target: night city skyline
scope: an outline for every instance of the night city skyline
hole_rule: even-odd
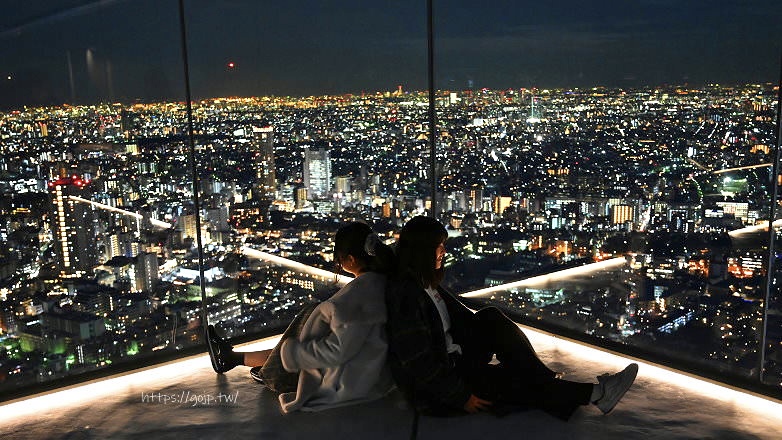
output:
[[[441,90],[655,86],[668,84],[700,86],[711,83],[736,84],[777,81],[782,37],[781,6],[777,1],[745,2],[726,1],[707,4],[658,0],[617,5],[613,2],[563,2],[520,6],[513,1],[478,5],[468,1],[435,3],[435,58],[436,87]],[[227,96],[299,96],[395,90],[400,83],[406,91],[426,89],[426,35],[424,2],[319,2],[315,4],[287,4],[239,1],[220,2],[186,1],[193,95],[196,99]],[[0,109],[69,103],[181,101],[184,95],[176,2],[120,1],[75,1],[59,2],[57,6],[7,4],[0,25],[1,57]]]
[[[185,1],[193,104],[185,106],[177,1],[69,1],[21,6],[7,1],[0,27],[0,399],[18,388],[57,381],[162,355],[173,355],[203,344],[204,319],[228,337],[243,338],[284,327],[303,305],[325,298],[334,286],[333,235],[341,223],[366,220],[389,245],[396,231],[416,215],[433,215],[448,228],[445,287],[544,327],[549,326],[592,343],[731,381],[753,381],[771,395],[782,393],[782,268],[768,249],[765,223],[779,221],[772,164],[776,157],[779,57],[782,46],[782,2],[711,2],[708,6],[665,0],[542,4],[435,2],[435,131],[431,127],[426,85],[426,2],[319,2],[293,5],[239,0]]]
[[[299,98],[219,98],[194,104],[195,159],[201,179],[201,229],[197,228],[185,130],[188,118],[182,103],[39,107],[1,115],[0,124],[0,242],[6,243],[0,262],[0,379],[0,388],[56,379],[166,351],[173,352],[200,342],[199,252],[194,240],[203,239],[207,319],[233,337],[283,325],[302,305],[321,297],[330,276],[310,271],[333,267],[333,232],[340,223],[365,219],[387,241],[410,217],[427,214],[431,201],[427,139],[427,93],[396,92]],[[749,378],[757,370],[766,268],[761,228],[770,210],[770,170],[776,94],[771,84],[748,84],[738,87],[560,90],[490,90],[439,93],[436,104],[439,116],[437,216],[449,229],[446,285],[456,292],[501,289],[483,298],[515,314],[576,331],[593,339],[646,350]],[[767,373],[772,384],[782,377],[781,325],[776,313],[770,318]],[[519,287],[508,284],[537,275],[586,268],[586,277]],[[771,306],[778,310],[779,289],[772,288]],[[611,271],[597,268],[610,260]]]

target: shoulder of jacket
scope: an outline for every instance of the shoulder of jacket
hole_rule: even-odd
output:
[[[362,275],[354,279],[344,286],[331,298],[327,301],[336,300],[342,297],[356,294],[356,292],[360,292],[368,290],[385,290],[386,284],[386,279],[385,275],[372,272],[362,274]]]
[[[367,273],[352,281],[339,292],[324,302],[329,304],[329,312],[349,316],[363,311],[367,313],[381,305],[383,310],[385,310],[385,276],[381,274]]]

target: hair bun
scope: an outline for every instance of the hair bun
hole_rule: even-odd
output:
[[[369,233],[366,238],[364,245],[364,251],[370,256],[376,256],[376,250],[377,246],[380,241],[378,235],[374,233]]]

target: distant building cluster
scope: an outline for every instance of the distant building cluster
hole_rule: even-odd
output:
[[[760,303],[766,273],[762,240],[735,232],[769,219],[774,92],[770,85],[714,86],[697,89],[674,87],[640,89],[476,90],[440,92],[437,99],[436,157],[430,157],[426,94],[402,92],[298,98],[222,98],[195,102],[193,127],[197,184],[193,180],[183,104],[174,103],[36,108],[0,114],[0,343],[0,389],[88,371],[144,353],[178,349],[200,342],[201,283],[207,296],[207,318],[232,336],[284,324],[303,304],[317,300],[333,287],[334,280],[247,257],[242,249],[249,248],[316,267],[332,269],[333,232],[345,221],[366,220],[388,241],[407,218],[436,211],[450,231],[447,284],[458,292],[496,285],[618,256],[628,258],[621,270],[572,278],[561,285],[511,289],[490,299],[509,310],[627,344],[681,352],[682,356],[745,374],[757,362]],[[782,374],[782,351],[769,349],[772,378]],[[436,163],[437,193],[432,200],[430,161]],[[197,251],[199,239],[204,250],[201,268]],[[778,331],[771,339],[779,348]]]

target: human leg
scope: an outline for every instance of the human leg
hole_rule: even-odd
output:
[[[318,304],[312,304],[304,307],[291,322],[281,337],[278,343],[268,354],[266,358],[259,368],[254,368],[250,375],[255,379],[262,382],[273,391],[280,393],[285,392],[295,391],[298,384],[298,372],[292,373],[285,370],[282,364],[280,353],[282,343],[288,338],[296,338],[300,335],[304,325],[315,308]]]
[[[253,367],[262,367],[271,361],[272,365],[269,374],[278,374],[271,371],[278,368],[283,371],[279,355],[280,345],[287,337],[298,337],[305,322],[317,305],[311,304],[304,307],[294,318],[283,333],[277,346],[270,350],[265,350],[253,352],[238,352],[233,350],[233,346],[229,342],[217,335],[216,331],[213,325],[208,325],[207,332],[212,347],[213,365],[217,373],[223,373],[228,371],[239,365],[243,365]]]
[[[243,352],[243,365],[252,367],[263,366],[267,360],[272,350],[268,349],[269,350],[265,350],[253,352]]]
[[[540,360],[529,340],[521,329],[501,311],[495,307],[487,307],[480,310],[475,314],[474,331],[476,338],[473,343],[496,355],[498,361],[515,370],[522,375],[526,374],[538,377],[554,377],[555,373]]]
[[[559,379],[539,358],[527,337],[516,324],[495,307],[486,307],[475,314],[473,338],[460,362],[463,376],[468,380],[478,397],[521,409],[532,408],[542,409],[566,421],[579,406],[593,403],[605,414],[610,412],[631,386],[636,376],[638,368],[637,364],[631,364],[620,373],[598,376],[598,384],[576,382]],[[500,364],[491,366],[485,362],[486,353],[495,353]]]
[[[239,352],[233,351],[232,345],[217,335],[214,327],[210,325],[208,329],[208,333],[211,340],[215,368],[218,373],[223,373],[230,370],[235,367],[241,365],[253,367],[262,366],[268,358],[272,350],[271,349],[252,352]]]
[[[595,385],[590,383],[575,382],[556,378],[551,376],[537,376],[525,374],[519,374],[518,370],[503,364],[491,365],[486,364],[477,368],[472,368],[462,373],[476,396],[493,402],[492,411],[499,415],[521,410],[540,409],[549,413],[561,419],[566,420],[573,414],[578,407],[589,404]]]

